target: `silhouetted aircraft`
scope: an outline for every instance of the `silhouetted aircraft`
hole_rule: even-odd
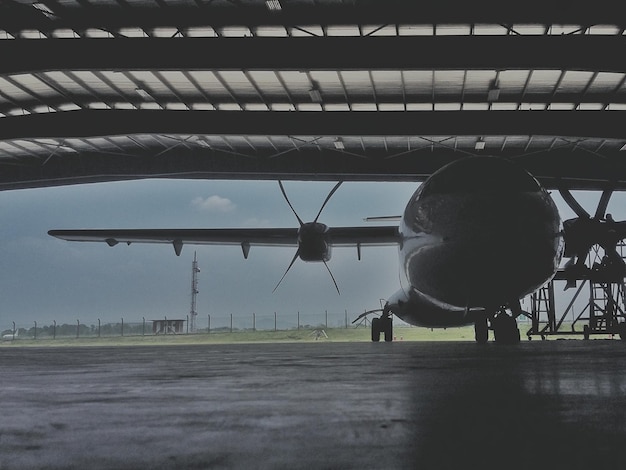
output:
[[[2,335],[2,340],[5,341],[11,341],[17,338],[19,333],[18,329],[16,328],[13,332]]]
[[[396,315],[407,323],[427,327],[450,327],[474,324],[477,342],[487,342],[490,327],[497,342],[514,343],[520,339],[516,318],[522,313],[519,300],[543,285],[555,275],[564,251],[564,236],[557,208],[547,191],[526,170],[507,160],[495,157],[467,157],[444,166],[420,185],[407,204],[398,226],[330,227],[318,221],[322,211],[341,182],[332,189],[313,222],[303,222],[289,201],[281,181],[280,190],[300,224],[297,228],[245,229],[51,230],[49,235],[71,241],[101,241],[113,247],[119,243],[171,243],[179,256],[184,244],[239,244],[246,259],[252,245],[295,246],[296,251],[278,286],[298,258],[304,261],[324,263],[338,291],[337,284],[327,264],[333,246],[356,246],[360,257],[360,247],[372,245],[397,245],[399,249],[400,290],[388,299],[381,316],[372,320],[372,340],[379,341],[382,333],[386,341],[392,341],[392,315]],[[611,193],[606,191],[593,219],[578,205],[574,206],[577,218],[566,222],[572,235],[571,259],[585,257],[592,244],[602,239],[611,251],[610,244],[626,234],[623,222],[612,222],[610,235],[598,227],[607,225],[602,219]],[[573,199],[567,190],[561,190],[569,205],[573,205]]]

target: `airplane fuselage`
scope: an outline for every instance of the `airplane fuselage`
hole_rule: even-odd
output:
[[[388,306],[392,312],[410,324],[433,327],[455,326],[473,323],[472,312],[493,310],[521,298],[539,288],[556,273],[563,251],[561,224],[557,208],[546,190],[525,170],[508,161],[497,158],[483,157],[456,161],[435,173],[418,188],[407,205],[399,229],[401,240],[399,248],[401,290],[389,299]]]

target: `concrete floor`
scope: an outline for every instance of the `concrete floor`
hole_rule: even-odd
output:
[[[247,469],[342,468],[568,468],[623,468],[626,439],[626,344],[619,341],[532,341],[515,346],[477,345],[470,343],[329,343],[44,349],[0,347],[0,470],[29,469],[243,468]]]

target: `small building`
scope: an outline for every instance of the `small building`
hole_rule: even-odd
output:
[[[152,320],[153,324],[153,334],[157,335],[162,334],[180,334],[184,333],[184,324],[185,320],[181,319],[162,319],[160,320]]]

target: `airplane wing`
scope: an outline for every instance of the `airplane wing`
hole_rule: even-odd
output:
[[[47,233],[54,237],[69,241],[96,242],[104,242],[113,247],[119,243],[159,243],[172,244],[178,256],[184,244],[213,245],[241,245],[245,258],[251,245],[264,246],[298,246],[298,228],[221,228],[219,229],[100,229],[78,230],[51,230]],[[398,226],[380,226],[378,227],[348,227],[328,228],[328,239],[333,246],[351,246],[394,245],[399,243]]]

